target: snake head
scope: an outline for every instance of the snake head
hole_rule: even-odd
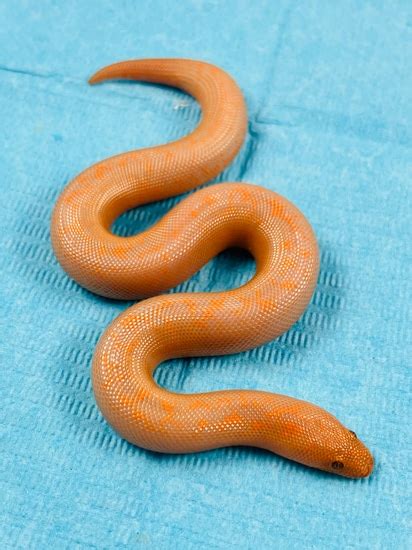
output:
[[[354,432],[348,429],[331,414],[318,406],[302,401],[293,399],[281,415],[281,428],[276,436],[279,436],[277,449],[272,449],[277,453],[308,466],[349,478],[361,478],[369,476],[373,469],[374,461],[370,452]]]
[[[370,475],[374,466],[374,461],[372,455],[369,450],[362,441],[358,439],[356,433],[344,427],[336,420],[340,426],[336,428],[339,430],[339,445],[334,444],[329,450],[328,458],[325,464],[324,470],[346,477],[353,478],[362,478]]]

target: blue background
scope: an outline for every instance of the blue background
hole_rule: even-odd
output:
[[[224,1],[10,1],[0,3],[0,85],[1,131],[0,165],[1,375],[0,546],[18,548],[150,547],[157,548],[407,548],[411,460],[410,431],[410,335],[411,223],[412,7],[409,1]],[[314,226],[321,246],[321,270],[316,293],[305,315],[286,335],[258,349],[231,357],[172,361],[160,367],[156,379],[170,389],[186,392],[238,387],[282,392],[317,403],[334,413],[369,445],[376,458],[376,469],[369,479],[356,481],[325,475],[259,450],[235,448],[188,456],[157,455],[129,445],[110,430],[95,407],[90,382],[90,362],[97,339],[109,322],[129,304],[102,299],[80,288],[62,272],[50,249],[49,218],[57,196],[72,177],[89,165],[112,154],[172,140],[192,130],[200,115],[196,102],[177,91],[133,83],[109,83],[92,89],[85,81],[94,70],[117,60],[151,56],[180,56],[208,60],[221,66],[235,76],[247,99],[250,121],[247,143],[235,161],[218,180],[252,181],[282,193],[300,207]],[[181,286],[180,290],[213,290],[239,285],[253,274],[253,262],[241,253],[224,253]],[[127,213],[116,223],[117,232],[125,236],[151,224],[175,203],[175,199]]]

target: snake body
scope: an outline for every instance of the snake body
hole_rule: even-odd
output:
[[[125,210],[187,191],[216,176],[234,157],[243,143],[247,126],[245,102],[239,88],[227,73],[209,63],[180,59],[153,59],[121,62],[98,71],[89,81],[94,84],[109,79],[133,79],[165,84],[181,88],[200,102],[203,115],[199,126],[189,135],[172,143],[117,155],[89,167],[69,184],[58,199],[52,218],[51,235],[56,256],[67,273],[81,285],[95,293],[117,299],[144,299],[122,313],[102,335],[93,357],[92,378],[96,401],[106,419],[121,436],[136,445],[156,451],[172,453],[186,453],[233,445],[258,446],[303,464],[349,477],[366,477],[373,469],[373,458],[364,444],[332,415],[316,405],[290,397],[261,391],[233,390],[193,394],[176,394],[158,386],[153,379],[153,371],[163,360],[180,357],[226,354],[247,350],[274,339],[289,328],[301,315],[313,294],[318,274],[318,247],[311,226],[296,207],[278,194],[252,184],[226,183],[210,186],[188,196],[152,227],[136,236],[123,238],[111,233],[112,222]],[[189,277],[219,252],[233,245],[249,250],[256,260],[256,272],[253,278],[241,287],[224,292],[163,294]]]

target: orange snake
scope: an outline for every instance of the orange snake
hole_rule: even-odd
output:
[[[135,79],[179,87],[200,101],[203,116],[199,126],[188,136],[168,144],[125,153],[104,160],[86,169],[69,184],[58,199],[52,218],[51,232],[54,251],[65,271],[82,286],[99,295],[120,299],[134,299],[153,296],[130,307],[109,326],[98,343],[92,366],[93,387],[97,403],[106,419],[121,436],[136,445],[156,451],[172,453],[186,453],[233,445],[257,446],[312,467],[350,477],[367,477],[373,469],[373,458],[362,442],[329,413],[318,406],[286,396],[261,391],[233,390],[193,394],[176,394],[158,386],[153,379],[154,370],[160,362],[170,358],[235,353],[258,346],[275,338],[288,329],[303,313],[315,288],[319,265],[317,244],[311,227],[297,208],[278,194],[258,186],[241,183],[225,183],[211,186],[190,195],[152,227],[138,235],[125,238],[113,234],[110,229],[113,222],[121,213],[133,207],[183,193],[217,176],[239,151],[246,133],[247,111],[241,91],[229,75],[212,64],[184,59],[150,59],[117,63],[98,71],[89,81],[93,84],[109,79]],[[224,292],[161,294],[188,278],[218,253],[234,245],[249,250],[256,260],[256,275],[241,287]]]

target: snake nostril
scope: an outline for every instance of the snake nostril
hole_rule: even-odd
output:
[[[332,468],[337,470],[341,470],[344,466],[345,465],[341,462],[339,461],[335,461],[333,462],[332,463]]]
[[[351,433],[353,437],[357,438],[357,435],[354,431],[350,430],[349,429],[349,433]]]

